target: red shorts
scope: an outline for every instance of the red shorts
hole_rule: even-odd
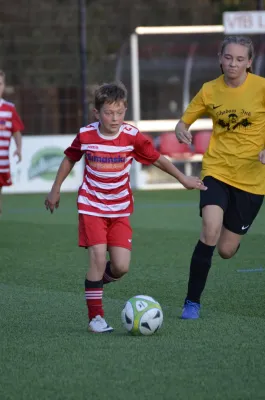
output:
[[[125,248],[131,250],[132,246],[132,229],[130,225],[129,217],[119,217],[115,218],[101,217],[95,216],[79,213],[79,246],[84,247],[88,247],[99,244],[106,244],[109,246],[113,246]]]
[[[12,185],[11,177],[10,172],[2,172],[4,173],[0,173],[0,187],[4,186],[8,186]]]

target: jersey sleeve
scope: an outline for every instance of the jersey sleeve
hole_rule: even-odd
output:
[[[186,110],[181,118],[182,121],[187,124],[190,125],[194,122],[200,117],[206,113],[206,108],[204,100],[203,90],[203,86],[200,91],[197,93],[188,106]]]
[[[19,132],[20,132],[24,130],[24,125],[15,108],[12,111],[12,133]]]
[[[76,162],[80,160],[81,159],[83,155],[83,151],[81,149],[81,144],[79,134],[75,137],[75,138],[72,143],[64,152],[65,155],[71,160]]]
[[[134,149],[133,158],[137,161],[141,163],[146,165],[150,165],[154,163],[160,157],[160,153],[156,150],[150,140],[141,133],[139,131],[136,136],[135,144]]]

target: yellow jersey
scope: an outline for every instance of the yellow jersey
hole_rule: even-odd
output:
[[[209,175],[228,184],[248,192],[255,194],[265,194],[265,166],[259,160],[259,152],[265,149],[265,78],[249,73],[241,86],[233,88],[226,85],[223,75],[212,81],[205,83],[189,105],[182,118],[183,122],[190,125],[197,119],[202,116],[207,114],[213,121],[213,131],[208,148],[203,157],[202,170],[202,178]]]

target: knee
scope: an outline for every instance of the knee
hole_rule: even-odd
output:
[[[221,258],[225,259],[229,259],[233,257],[234,253],[230,251],[224,250],[222,250],[218,249],[218,252]]]
[[[127,273],[128,273],[129,269],[129,264],[121,262],[111,262],[111,269],[114,275],[120,277],[121,277]]]
[[[236,249],[226,246],[218,245],[218,252],[221,258],[225,259],[229,259],[233,257],[237,251],[239,247],[239,245]]]
[[[215,246],[217,243],[220,236],[220,227],[212,225],[207,225],[203,227],[203,230],[201,234],[201,240],[206,244],[210,246]]]

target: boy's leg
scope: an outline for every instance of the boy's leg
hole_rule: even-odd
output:
[[[97,333],[110,332],[114,329],[108,325],[104,319],[104,315],[102,299],[103,295],[103,281],[102,279],[106,263],[106,253],[107,249],[106,236],[106,222],[104,218],[87,215],[79,214],[79,246],[89,248],[89,269],[86,276],[85,285],[85,296],[88,310],[89,326],[89,330]]]
[[[110,272],[107,277],[108,278],[112,281],[114,280],[118,280],[124,275],[128,272],[131,258],[131,251],[128,249],[120,247],[112,246],[109,247],[110,261]],[[105,277],[106,275],[106,270],[104,275]]]
[[[87,304],[89,321],[89,330],[96,333],[110,332],[114,330],[106,322],[104,318],[103,303],[102,304],[103,290],[103,284],[102,277],[104,272],[106,261],[106,256],[107,244],[98,244],[100,245],[91,246],[89,249],[89,261],[90,267],[86,277],[85,284],[85,295]]]
[[[129,218],[123,217],[113,219],[109,225],[107,238],[108,242],[108,248],[110,256],[110,261],[107,262],[105,271],[103,277],[103,283],[105,284],[119,280],[122,276],[128,272],[131,257],[132,237],[132,230],[130,224]]]
[[[112,270],[111,261],[107,261],[105,268],[105,270],[103,276],[103,284],[105,285],[119,280],[119,277],[117,277],[113,274]]]
[[[85,285],[85,294],[88,310],[88,316],[90,321],[98,315],[104,318],[103,303],[102,305],[103,289],[103,284],[102,277],[104,272],[106,260],[106,244],[99,244],[88,248],[89,256],[89,269],[86,276]]]
[[[0,173],[0,217],[2,214],[2,190],[3,186],[8,186],[12,185],[12,182],[10,172],[6,172],[4,173]]]

